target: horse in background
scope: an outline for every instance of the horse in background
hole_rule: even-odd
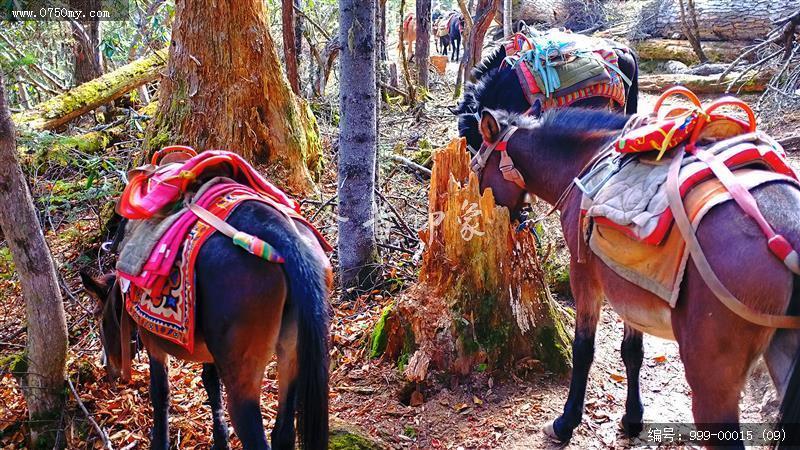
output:
[[[465,20],[462,14],[458,13],[452,14],[448,20],[448,44],[452,46],[451,55],[451,61],[457,62],[459,60],[461,49],[462,34],[465,24]],[[446,49],[444,54],[448,54]]]
[[[265,367],[276,351],[278,359],[279,396],[278,417],[270,438],[274,449],[293,449],[295,445],[295,411],[299,440],[305,449],[328,449],[328,365],[329,315],[328,296],[332,280],[330,263],[313,232],[303,224],[260,202],[245,201],[231,213],[227,222],[239,230],[262,239],[276,249],[285,260],[283,264],[270,263],[244,251],[221,233],[213,233],[200,249],[196,261],[195,347],[193,353],[140,327],[138,333],[150,359],[150,396],[153,408],[152,449],[167,450],[169,446],[168,420],[169,392],[167,359],[170,355],[182,360],[203,363],[202,380],[212,409],[214,449],[228,449],[228,431],[222,407],[221,385],[225,386],[229,413],[237,435],[246,449],[269,449],[264,430],[260,406],[261,385]],[[114,273],[96,279],[81,272],[84,288],[97,301],[102,343],[109,377],[116,378],[122,374],[123,356],[128,350],[123,350],[123,322],[129,321],[119,281]]]
[[[402,46],[406,45],[406,57],[408,61],[413,61],[415,45],[417,35],[416,20],[415,14],[409,13],[402,22],[400,31],[399,32],[398,53],[402,48]]]

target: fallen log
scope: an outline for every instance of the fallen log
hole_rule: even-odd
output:
[[[94,80],[90,81],[40,103],[29,110],[13,115],[12,118],[18,127],[36,130],[51,130],[59,127],[84,114],[104,104],[108,103],[141,86],[158,78],[161,70],[165,68],[166,64],[167,50],[163,49],[149,56],[125,65]]]
[[[656,38],[632,42],[633,47],[637,52],[641,60],[655,60],[659,61],[670,60],[678,60],[688,65],[699,64],[699,60],[688,41],[684,40]],[[710,62],[730,62],[740,55],[748,43],[744,41],[718,42],[713,41],[702,41],[701,45]]]
[[[652,74],[639,76],[639,88],[641,92],[660,93],[673,86],[684,86],[698,94],[720,94],[728,92],[729,84],[738,78],[738,74],[731,74],[726,76],[721,83],[718,75],[707,76],[683,74]],[[764,91],[771,74],[761,74],[751,79],[746,76],[730,88],[730,92],[747,93],[759,93]]]
[[[76,150],[87,155],[97,155],[126,133],[127,127],[123,125],[118,125],[102,130],[90,131],[83,134],[72,136],[61,136],[39,133],[28,135],[23,132],[19,137],[17,150],[22,164],[33,162],[40,163],[47,161],[63,166],[69,165],[71,159],[70,152]]]
[[[795,11],[797,7],[797,0],[694,0],[700,40],[752,40],[767,34],[772,28],[773,22]],[[679,0],[653,0],[642,8],[638,29],[639,32],[655,37],[671,38],[684,35],[680,12]]]
[[[544,271],[540,265],[535,238],[528,230],[517,231],[507,209],[496,205],[491,190],[480,193],[477,177],[469,169],[470,156],[463,141],[454,140],[446,147],[435,151],[429,196],[429,225],[420,235],[426,246],[420,271],[420,283],[385,309],[373,332],[370,355],[398,361],[407,380],[414,383],[424,383],[432,371],[462,376],[475,371],[517,367],[520,361],[534,361],[538,369],[564,374],[569,368],[569,340],[562,311],[550,294]]]

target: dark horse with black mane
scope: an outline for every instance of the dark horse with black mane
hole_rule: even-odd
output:
[[[455,13],[449,17],[447,27],[448,25],[448,33],[447,38],[440,41],[443,48],[443,54],[448,55],[448,46],[450,49],[450,61],[458,61],[460,56],[461,48],[462,34],[465,22],[463,15],[459,13]]]
[[[499,45],[472,70],[472,76],[476,81],[467,84],[463,97],[457,106],[452,112],[458,116],[458,125],[459,135],[466,138],[470,150],[474,152],[480,147],[482,140],[479,130],[479,115],[483,109],[495,109],[508,111],[514,113],[527,113],[534,116],[541,114],[541,109],[529,104],[514,68],[509,64],[502,64],[507,56],[505,48]],[[638,59],[634,52],[621,44],[611,43],[618,57],[619,70],[630,80],[630,85],[626,86],[625,106],[615,105],[615,110],[629,114],[636,113],[638,106]],[[609,109],[609,102],[606,97],[590,97],[573,102],[570,106]]]
[[[328,259],[313,233],[301,223],[271,207],[255,201],[245,201],[228,217],[228,223],[237,229],[266,241],[285,258],[284,264],[273,264],[246,252],[220,233],[214,233],[200,249],[196,259],[195,350],[190,354],[185,348],[141,328],[137,331],[150,357],[150,392],[154,419],[151,448],[165,450],[169,448],[168,423],[169,392],[167,362],[168,355],[184,360],[203,363],[202,380],[212,409],[214,449],[228,449],[228,432],[222,404],[221,385],[225,386],[229,413],[236,432],[245,449],[269,449],[263,426],[260,404],[261,384],[265,367],[274,353],[278,356],[279,397],[278,416],[270,439],[275,449],[292,449],[295,445],[295,414],[297,410],[299,439],[305,449],[328,449],[328,293],[333,278]],[[119,282],[113,273],[96,279],[81,273],[85,288],[99,303],[101,337],[109,375],[117,378],[124,368],[121,323],[127,319]]]
[[[627,434],[637,437],[643,428],[643,406],[640,398],[639,375],[643,360],[643,332],[677,341],[690,388],[694,420],[711,433],[726,432],[735,439],[727,444],[743,447],[739,435],[739,399],[754,361],[763,354],[782,398],[780,426],[787,432],[800,432],[800,341],[797,330],[779,329],[795,326],[800,319],[800,278],[770,251],[757,222],[733,201],[721,203],[708,212],[696,228],[696,238],[715,274],[746,309],[775,318],[782,314],[794,325],[760,325],[724,303],[707,281],[694,253],[687,264],[675,308],[661,298],[620,276],[591,251],[581,252],[583,233],[580,229],[582,191],[570,188],[575,180],[621,131],[630,118],[619,114],[579,108],[564,108],[547,111],[540,119],[483,109],[480,124],[482,151],[503,139],[506,145],[504,151],[492,151],[479,175],[481,189],[491,188],[497,203],[518,212],[527,193],[532,194],[557,207],[565,239],[571,255],[569,279],[577,313],[569,394],[562,414],[544,427],[547,434],[561,441],[568,441],[581,421],[589,372],[593,360],[595,335],[603,299],[607,299],[626,324],[621,350],[628,382],[622,427]],[[800,191],[795,183],[776,181],[755,187],[751,192],[767,222],[796,249],[800,247]],[[500,170],[501,152],[511,159],[522,178],[521,186],[505,178]],[[790,344],[782,347],[781,354],[788,355],[789,364],[773,365],[773,348],[782,333],[791,333]],[[724,443],[724,434],[709,434],[704,443],[714,445]],[[507,139],[508,126],[519,128]],[[505,95],[512,102],[515,96]]]

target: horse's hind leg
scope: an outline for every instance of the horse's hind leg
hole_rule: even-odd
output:
[[[576,303],[576,323],[575,338],[573,342],[573,368],[568,398],[561,416],[546,425],[544,431],[549,435],[563,442],[568,441],[571,437],[574,429],[580,424],[584,407],[584,402],[589,372],[593,361],[595,333],[599,317],[602,297],[600,288],[586,264],[578,264],[573,261],[570,272],[570,284]]]
[[[214,363],[204,363],[202,370],[202,379],[204,387],[207,392],[212,413],[214,444],[212,450],[225,450],[229,449],[228,440],[228,428],[225,422],[224,413],[222,403],[220,380]]]
[[[274,428],[271,434],[271,440],[273,448],[278,450],[294,448],[295,440],[295,416],[296,398],[295,381],[298,372],[297,361],[297,326],[296,319],[291,317],[288,308],[285,313],[280,335],[277,346],[279,390],[278,415]]]
[[[628,436],[638,436],[642,430],[643,408],[640,396],[640,371],[643,361],[644,354],[643,347],[643,338],[642,333],[626,324],[624,330],[624,336],[621,347],[621,355],[626,368],[627,386],[626,412],[622,419],[622,423],[623,429]]]
[[[165,354],[161,354],[149,353],[150,379],[150,398],[153,409],[153,424],[151,440],[151,449],[165,450],[169,449],[168,422],[169,386],[168,374]]]

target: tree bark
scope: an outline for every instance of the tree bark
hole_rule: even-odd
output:
[[[680,11],[680,15],[684,33],[692,48],[701,63],[706,63],[708,59],[704,52],[700,43],[699,27],[698,27],[696,15],[696,11],[693,0],[679,0]]]
[[[298,55],[296,39],[296,29],[294,5],[297,0],[282,0],[282,30],[284,57],[287,78],[294,94],[300,95],[298,61]]]
[[[797,8],[797,0],[752,0],[748,1],[732,0],[694,0],[697,22],[703,25],[697,29],[701,40],[752,40],[765,36],[772,28],[772,22],[789,14]],[[680,0],[654,0],[642,8],[638,31],[654,37],[674,38],[685,35],[680,10]]]
[[[378,6],[379,10],[378,15],[380,22],[378,29],[377,42],[379,57],[381,61],[388,61],[388,55],[386,42],[387,20],[387,0],[378,0]]]
[[[15,131],[6,102],[3,77],[0,72],[0,202],[3,206],[0,210],[0,224],[14,261],[26,304],[26,312],[28,341],[25,354],[20,356],[21,362],[17,367],[29,412],[31,432],[31,448],[63,448],[63,434],[59,431],[64,399],[65,366],[67,347],[67,326],[55,267],[40,226],[35,208],[16,155]]]
[[[513,33],[513,0],[504,0],[503,5],[503,29],[504,37],[509,38]]]
[[[73,46],[74,67],[73,76],[74,85],[80,85],[101,76],[103,72],[102,66],[101,55],[99,48],[100,38],[100,20],[87,20],[77,21],[73,20],[70,22],[74,41]],[[70,9],[86,11],[92,10],[96,11],[101,9],[101,0],[69,0]]]
[[[376,123],[377,119],[376,58],[375,18],[376,0],[339,0],[340,26],[340,109],[341,113],[339,145],[338,180],[338,198],[339,230],[338,249],[341,283],[346,288],[366,286],[377,275],[378,259],[375,230],[375,201],[374,194],[377,145]]]
[[[272,163],[270,178],[284,181],[286,187],[299,192],[313,189],[312,174],[318,173],[321,155],[317,124],[307,104],[293,93],[282,70],[268,27],[264,1],[256,0],[242,0],[235,4],[210,0],[177,0],[167,69],[159,89],[159,108],[146,134],[145,147],[147,155],[169,144],[189,145],[200,151],[208,149],[228,149],[255,163]]]
[[[151,55],[121,67],[100,77],[47,100],[36,105],[31,109],[14,115],[13,119],[17,126],[38,130],[51,130],[59,127],[84,114],[100,106],[108,103],[149,82],[156,80],[166,65],[166,50],[161,50]]]
[[[477,177],[469,168],[470,157],[462,140],[453,140],[448,146],[435,152],[429,194],[429,228],[419,234],[426,245],[418,285],[383,313],[373,333],[371,353],[374,357],[385,352],[386,358],[407,362],[404,373],[409,381],[422,382],[433,369],[464,376],[481,367],[492,369],[509,367],[521,361],[536,361],[540,368],[564,374],[569,366],[569,337],[563,322],[565,318],[551,296],[538,260],[535,238],[530,231],[517,232],[506,208],[495,205],[491,189],[481,194]]]
[[[417,78],[418,86],[426,90],[428,89],[430,45],[431,27],[431,0],[416,0],[416,40],[415,51],[417,58]]]
[[[472,20],[473,24],[468,39],[465,40],[467,44],[464,51],[470,56],[465,65],[465,74],[470,73],[472,69],[481,59],[484,40],[485,35],[496,13],[501,0],[479,0],[476,9],[475,15]]]

